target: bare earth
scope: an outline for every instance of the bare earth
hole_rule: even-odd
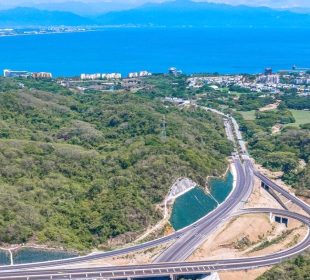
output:
[[[289,224],[287,228],[283,225],[271,221],[269,215],[265,214],[246,214],[248,215],[237,216],[230,219],[212,233],[203,245],[201,245],[187,261],[195,261],[234,258],[238,257],[261,256],[286,249],[295,245],[303,239],[307,232],[306,228],[297,221],[289,220]],[[166,248],[172,243],[146,250],[124,256],[109,258],[90,262],[85,266],[112,265],[121,265],[150,263]],[[255,179],[253,192],[244,208],[267,208],[282,208],[270,194],[261,188],[259,179]],[[220,272],[219,276],[221,280],[254,280],[270,268],[261,268],[253,270],[230,272]],[[271,178],[286,189],[291,191],[291,189],[278,180],[280,173],[273,173],[257,165],[257,169]],[[304,214],[303,211],[294,206],[288,201],[280,197],[289,209]],[[166,235],[174,230],[167,227],[166,223],[166,229],[160,233]],[[168,217],[171,211],[169,206],[168,211]],[[265,245],[268,240],[269,244]]]
[[[267,105],[266,106],[259,109],[259,111],[264,112],[264,111],[268,111],[277,109],[279,105],[281,102],[280,100],[277,100],[275,103]]]
[[[106,262],[115,265],[124,265],[143,264],[152,263],[157,256],[169,246],[166,243],[165,245],[159,246],[158,247],[149,249],[141,252],[129,254],[128,255],[110,258],[103,260]]]
[[[275,125],[271,128],[272,134],[275,134],[280,132],[283,126],[284,125],[278,124]]]
[[[194,254],[187,260],[224,259],[238,257],[261,256],[274,252],[280,251],[290,247],[301,241],[306,234],[306,228],[296,221],[290,220],[287,228],[283,225],[278,224],[270,221],[269,215],[263,214],[251,214],[233,218],[212,234],[204,244],[194,252]],[[253,192],[248,202],[246,203],[245,208],[262,207],[281,208],[279,205],[269,193],[260,188],[260,182],[256,178]],[[221,280],[232,280],[236,279],[253,280],[270,268],[261,268],[253,270],[230,272],[223,272],[219,274]],[[268,246],[262,246],[261,244],[266,241],[272,241],[279,237],[284,237],[279,241],[274,241],[274,243]],[[285,236],[283,235],[287,230],[291,232]],[[262,249],[255,248],[260,245]]]
[[[95,267],[100,266],[121,265],[126,265],[143,264],[152,263],[157,256],[169,246],[171,245],[171,243],[167,243],[157,247],[133,253],[128,254],[123,256],[119,256],[107,258],[96,260],[90,261],[86,263],[67,266],[65,267],[68,268],[74,268],[75,266],[82,267]]]
[[[219,273],[219,276],[221,280],[246,280],[255,279],[257,278],[265,272],[271,268],[265,267],[264,268],[254,269],[256,270],[243,271],[229,272],[225,272]]]

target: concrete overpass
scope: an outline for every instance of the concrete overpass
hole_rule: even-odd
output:
[[[285,210],[268,208],[254,208],[241,210],[235,213],[235,216],[256,213],[270,213],[297,220],[305,224],[308,228],[308,232],[304,240],[295,246],[286,250],[264,256],[244,258],[215,260],[194,262],[172,262],[140,265],[118,266],[111,266],[88,268],[81,268],[67,269],[61,268],[21,270],[9,271],[2,271],[0,275],[0,279],[40,280],[53,279],[61,280],[66,279],[108,279],[106,280],[116,279],[146,277],[157,275],[165,276],[182,274],[205,273],[217,271],[236,270],[241,270],[250,269],[273,265],[298,254],[310,247],[310,236],[309,232],[310,224],[310,218],[302,215]]]

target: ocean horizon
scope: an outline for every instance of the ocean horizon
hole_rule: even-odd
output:
[[[0,69],[4,69],[52,72],[54,76],[78,76],[82,73],[96,73],[119,72],[126,76],[130,72],[145,70],[155,73],[165,73],[169,67],[174,66],[186,73],[211,73],[216,72],[224,74],[251,73],[262,73],[265,67],[271,67],[276,71],[291,68],[293,64],[302,67],[310,67],[310,29],[304,29],[227,28],[223,29],[215,28],[109,28],[98,31],[19,36],[0,37]]]

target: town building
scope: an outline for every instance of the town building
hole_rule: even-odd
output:
[[[100,73],[97,73],[93,74],[81,74],[80,78],[82,79],[80,80],[94,80],[99,79],[101,78],[101,74]]]
[[[259,83],[266,84],[278,84],[280,81],[280,76],[276,74],[274,75],[260,75],[258,76],[256,81]]]
[[[128,74],[128,77],[131,78],[135,78],[139,77],[139,73],[137,72],[132,72]]]
[[[182,71],[177,69],[178,68],[172,67],[168,69],[168,73],[173,75],[176,76],[181,75],[183,72]]]
[[[31,73],[27,71],[15,71],[8,69],[4,69],[3,73],[4,77],[16,78],[17,77],[23,77],[23,78],[31,76]]]
[[[140,78],[141,77],[151,76],[153,74],[147,71],[140,71],[139,74]]]
[[[303,77],[301,78],[297,78],[294,80],[294,84],[299,85],[310,85],[310,77]]]
[[[32,77],[36,79],[51,79],[52,77],[52,73],[46,72],[34,72],[33,74],[32,72]]]
[[[138,72],[132,72],[128,74],[128,78],[135,78],[142,77],[151,76],[152,74],[150,72],[146,71],[142,71]]]
[[[122,77],[121,73],[104,73],[106,74],[102,74],[102,79],[112,80],[113,79],[121,79]]]

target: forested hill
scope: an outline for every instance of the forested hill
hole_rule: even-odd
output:
[[[171,105],[167,107],[158,99],[149,99],[141,94],[111,93],[74,94],[53,82],[45,81],[23,80],[25,87],[20,89],[20,81],[0,79],[0,240],[5,243],[21,243],[29,241],[40,243],[61,245],[65,247],[83,250],[104,244],[110,238],[117,237],[127,241],[161,218],[161,214],[155,210],[155,205],[162,201],[172,183],[180,176],[187,176],[203,184],[207,175],[220,175],[227,166],[226,157],[231,151],[231,146],[226,139],[221,119],[209,113],[195,109],[181,110]],[[161,125],[164,114],[167,122],[167,138],[161,137]]]

